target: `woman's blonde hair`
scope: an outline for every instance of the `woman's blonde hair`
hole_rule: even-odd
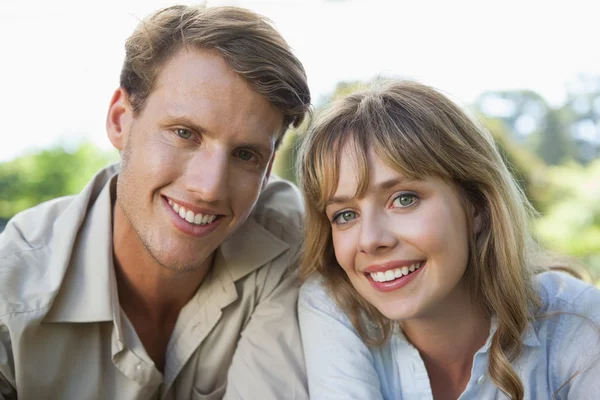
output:
[[[510,363],[520,355],[523,344],[521,335],[541,303],[532,285],[532,275],[546,269],[534,261],[533,255],[537,253],[528,226],[534,210],[505,165],[490,133],[474,122],[454,103],[433,88],[414,82],[402,81],[388,83],[341,99],[324,112],[304,139],[298,162],[299,179],[305,200],[307,217],[304,237],[305,243],[301,264],[301,273],[304,278],[316,273],[322,275],[333,298],[348,315],[364,341],[370,345],[382,344],[391,336],[394,324],[358,294],[334,256],[330,223],[324,212],[326,201],[333,196],[339,177],[339,161],[342,151],[351,152],[358,162],[359,197],[367,191],[369,172],[368,152],[371,148],[384,162],[408,178],[417,179],[429,176],[439,177],[458,187],[468,218],[469,232],[474,232],[471,214],[481,218],[481,228],[469,238],[469,259],[465,276],[476,305],[480,304],[485,317],[496,317],[497,329],[492,337],[489,360],[489,375],[498,387],[513,399],[523,399],[524,386]],[[376,337],[368,333],[363,315],[378,327],[381,334]]]

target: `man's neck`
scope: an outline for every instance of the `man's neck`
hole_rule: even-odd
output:
[[[468,294],[463,291],[464,295],[458,295],[448,300],[443,310],[436,310],[435,314],[422,319],[403,322],[401,326],[406,337],[418,350],[427,369],[435,399],[456,398],[463,392],[470,378],[474,355],[485,343],[489,335],[490,323],[470,300]]]
[[[213,256],[204,262],[204,265],[193,271],[176,271],[167,269],[156,261],[145,247],[118,205],[114,206],[113,232],[113,248],[115,269],[120,303],[124,310],[129,310],[144,315],[148,318],[159,321],[174,313],[178,314],[181,309],[194,295],[210,268]]]
[[[167,319],[173,314],[178,315],[180,311],[194,295],[204,278],[206,271],[175,272],[166,270],[162,267],[140,260],[135,264],[117,256],[115,251],[115,271],[120,305],[127,314],[134,313],[159,323]]]
[[[195,294],[209,270],[212,263],[213,255],[198,269],[186,272],[169,270],[158,263],[150,254],[118,206],[113,207],[113,240],[114,266],[120,306],[133,326],[146,351],[154,362],[157,369],[162,372],[165,365],[167,347],[181,310]]]

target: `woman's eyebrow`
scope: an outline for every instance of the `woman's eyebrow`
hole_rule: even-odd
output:
[[[325,207],[326,208],[331,205],[336,204],[344,203],[349,201],[355,196],[335,196],[331,198],[326,202]]]
[[[398,178],[393,178],[382,181],[370,186],[366,191],[385,191],[402,184],[413,183],[418,180],[400,177],[396,177]],[[351,200],[354,196],[339,195],[341,196],[333,196],[326,202],[325,207],[334,204],[338,204],[347,202]]]

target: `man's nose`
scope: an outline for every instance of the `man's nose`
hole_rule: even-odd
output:
[[[388,215],[383,212],[367,212],[362,215],[360,229],[361,229],[358,244],[358,251],[368,254],[375,254],[380,253],[392,248],[397,245],[398,240],[391,226],[390,227],[391,222]]]
[[[200,200],[207,203],[211,203],[223,200],[227,197],[227,191],[229,168],[229,153],[223,149],[217,149],[209,151],[206,149],[195,154],[188,162],[185,174],[185,181],[186,189]]]

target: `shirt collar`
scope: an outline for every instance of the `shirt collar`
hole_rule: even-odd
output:
[[[521,336],[523,341],[523,345],[531,347],[539,347],[541,344],[537,335],[536,331],[532,322],[528,321],[524,331]],[[487,353],[491,346],[492,338],[498,327],[497,316],[493,314],[491,321],[489,335],[484,345],[477,353]],[[409,343],[398,324],[397,323],[394,329],[394,333],[400,337],[402,342]]]
[[[521,336],[524,346],[535,347],[539,347],[541,344],[537,336],[533,323],[530,321],[528,321],[524,330]],[[488,352],[491,345],[492,338],[498,327],[497,316],[493,314],[490,327],[490,333],[488,338],[485,344],[480,351],[484,352]]]
[[[70,231],[66,237],[74,237],[74,240],[65,240],[58,258],[54,262],[68,264],[59,292],[44,320],[46,322],[89,322],[112,321],[117,318],[119,309],[113,260],[112,235],[112,211],[111,188],[116,182],[118,166],[114,165],[99,172],[73,202],[74,210],[78,218],[85,218],[80,226],[74,223],[74,215],[63,217],[62,228],[57,231],[57,235],[62,235],[64,231]],[[213,268],[219,277],[222,287],[226,293],[226,304],[238,297],[233,283],[273,260],[289,248],[289,245],[261,226],[250,216],[234,234],[218,248]],[[67,247],[74,248],[71,255]]]
[[[231,278],[234,282],[242,278],[257,269],[273,260],[289,248],[287,243],[278,238],[255,221],[251,215],[245,222],[228,240],[223,243],[217,251],[217,255],[215,258],[214,268],[218,269],[223,268],[227,269]]]
[[[71,219],[64,215],[64,230],[79,229],[74,240],[63,241],[61,247],[73,247],[69,258],[52,261],[68,264],[58,293],[43,322],[90,322],[113,321],[115,308],[118,304],[112,254],[112,212],[111,187],[116,182],[117,166],[111,166],[98,173],[81,193],[73,201],[77,211],[85,216],[82,226],[67,226]],[[60,229],[55,234],[60,235],[63,233]]]

